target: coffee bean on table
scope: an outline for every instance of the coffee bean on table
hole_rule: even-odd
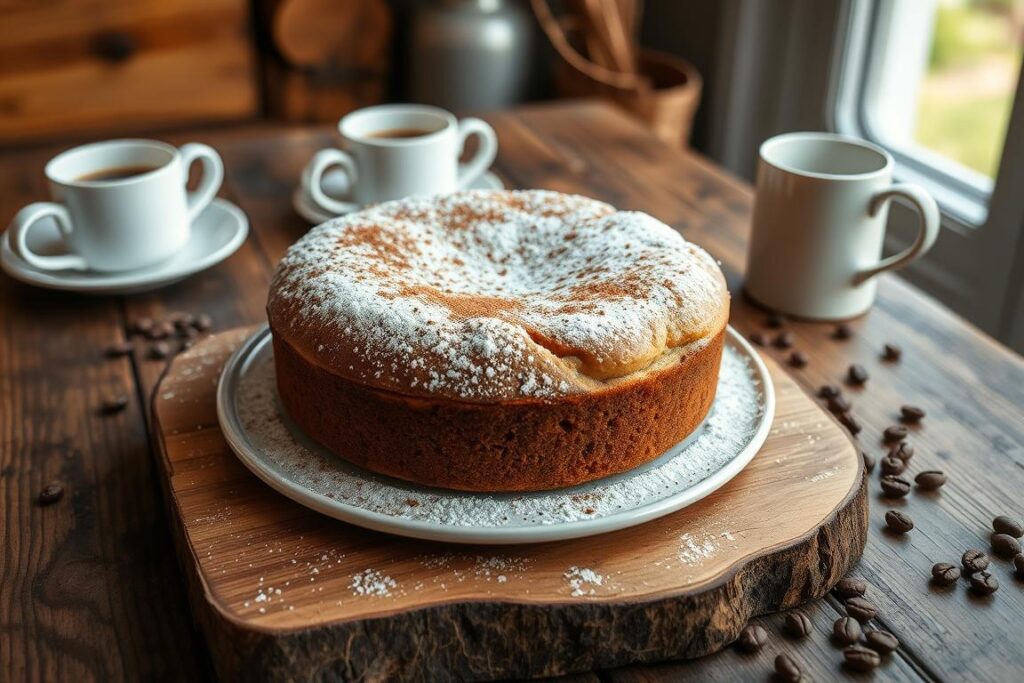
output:
[[[884,429],[883,438],[887,443],[901,441],[907,437],[908,431],[904,425],[893,425]]]
[[[899,646],[899,642],[897,638],[887,631],[873,630],[865,634],[866,644],[871,648],[882,654],[887,654],[895,651]]]
[[[905,534],[914,528],[914,524],[911,518],[904,513],[895,510],[891,510],[886,512],[885,516],[886,524],[889,530],[899,534]]]
[[[846,666],[853,671],[862,672],[867,672],[871,671],[879,666],[881,662],[880,654],[872,649],[858,645],[852,645],[844,650],[844,661]]]
[[[134,344],[128,341],[124,341],[108,346],[105,352],[107,357],[114,358],[130,355],[134,349]]]
[[[900,410],[901,412],[901,418],[904,422],[913,423],[919,423],[925,416],[925,411],[917,406],[909,405],[903,405]]]
[[[43,488],[38,497],[39,504],[44,506],[52,504],[58,501],[63,497],[64,491],[63,487],[60,482],[54,481]]]
[[[972,573],[985,570],[989,565],[989,558],[983,551],[976,549],[969,549],[963,555],[961,561],[962,566],[967,573]]]
[[[909,492],[911,488],[910,482],[903,478],[895,475],[884,475],[881,480],[881,487],[885,497],[894,498],[901,498],[906,496]]]
[[[195,317],[195,320],[193,325],[199,332],[205,332],[211,330],[213,325],[211,316],[207,314],[200,314]]]
[[[806,354],[798,350],[792,352],[789,357],[788,361],[790,365],[795,368],[803,368],[807,366],[808,362],[808,358]]]
[[[943,563],[941,562],[934,565],[931,571],[933,580],[937,585],[944,586],[952,585],[960,578],[961,574],[960,568],[949,563]]]
[[[999,516],[993,519],[992,526],[997,533],[1001,533],[1009,535],[1015,538],[1021,538],[1024,534],[1024,524],[1019,520],[1006,516]]]
[[[901,474],[906,470],[907,466],[906,462],[899,458],[890,455],[883,458],[881,462],[881,467],[883,474],[890,475],[897,475]]]
[[[170,346],[166,342],[160,341],[153,344],[150,348],[150,358],[156,360],[162,360],[168,358],[171,354]]]
[[[980,595],[990,595],[998,590],[999,585],[997,580],[989,571],[979,571],[971,574],[969,578],[971,586],[971,590]]]
[[[1021,552],[1021,545],[1018,540],[1009,534],[993,533],[990,539],[992,549],[995,555],[1002,558],[1009,559]]]
[[[751,653],[759,651],[767,641],[768,637],[767,631],[760,625],[753,624],[745,627],[741,633],[737,641],[737,647],[744,652]]]
[[[849,412],[845,412],[838,415],[839,421],[854,437],[862,431],[862,426],[856,418]]]
[[[803,680],[802,670],[793,658],[789,654],[781,653],[775,659],[775,670],[778,680],[788,683],[798,683]]]
[[[848,615],[858,620],[859,622],[864,623],[875,617],[877,613],[877,608],[869,601],[862,597],[853,597],[846,601],[845,605]]]
[[[787,614],[785,618],[785,629],[786,633],[795,638],[803,638],[811,634],[812,626],[810,619],[802,612],[798,611],[794,611]]]
[[[935,470],[921,471],[915,478],[915,481],[920,488],[924,490],[934,491],[942,487],[946,482],[946,477],[943,472]]]
[[[761,332],[755,332],[749,336],[750,341],[755,344],[762,347],[768,345],[768,336]]]
[[[131,331],[136,334],[146,335],[152,328],[154,324],[153,320],[149,318],[142,318],[135,321],[131,326]]]
[[[845,413],[850,411],[852,406],[846,398],[840,395],[831,397],[829,396],[827,406],[830,412],[837,414]]]
[[[786,349],[793,347],[794,339],[792,332],[781,332],[774,338],[773,343],[777,348]]]
[[[854,364],[849,366],[847,374],[847,383],[854,385],[863,385],[868,381],[869,375],[866,369],[862,366],[858,364]]]
[[[839,340],[845,340],[851,338],[853,335],[852,327],[846,323],[839,323],[834,329],[832,337]]]
[[[843,577],[836,585],[833,590],[838,595],[844,599],[863,596],[866,592],[868,585],[866,581],[860,578],[854,577]]]
[[[818,397],[824,399],[829,399],[837,397],[841,395],[841,390],[837,385],[822,385],[817,392]]]
[[[121,411],[126,408],[130,400],[126,394],[105,398],[101,406],[101,411],[105,414],[113,414]]]
[[[874,457],[865,452],[862,451],[862,455],[864,462],[866,472],[870,474],[874,471],[875,466],[876,462]]]
[[[883,359],[890,361],[897,361],[901,358],[902,350],[898,345],[888,343],[884,345],[883,354]]]
[[[1024,553],[1020,553],[1013,557],[1013,564],[1018,578],[1024,579]]]
[[[171,319],[175,327],[180,331],[192,327],[195,323],[195,316],[186,312],[174,314]]]
[[[833,634],[836,641],[841,644],[847,645],[855,643],[859,640],[862,632],[861,626],[856,619],[848,616],[844,616],[835,621],[833,627]]]
[[[914,447],[910,444],[906,442],[902,442],[894,445],[890,448],[889,455],[899,458],[908,463],[913,456],[915,451]]]
[[[168,322],[162,322],[153,325],[147,332],[146,335],[148,339],[155,340],[166,339],[174,334],[174,328],[172,324]]]
[[[786,322],[786,318],[780,314],[774,313],[768,315],[765,321],[765,325],[770,328],[779,328],[783,326]]]

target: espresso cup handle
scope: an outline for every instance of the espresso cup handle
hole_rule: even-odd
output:
[[[83,257],[76,255],[45,256],[34,253],[28,246],[28,236],[31,229],[38,221],[52,215],[65,241],[70,236],[73,227],[69,214],[63,205],[51,202],[38,202],[27,205],[18,212],[11,223],[8,234],[12,251],[33,267],[40,270],[88,270],[88,265]]]
[[[464,189],[481,176],[491,166],[495,159],[498,147],[497,137],[493,128],[481,119],[473,118],[467,118],[459,121],[459,152],[463,149],[468,138],[472,135],[479,136],[480,146],[474,158],[459,166],[457,185],[459,189]]]
[[[933,245],[938,236],[940,225],[940,215],[936,202],[925,189],[915,184],[908,183],[895,185],[873,196],[869,208],[869,214],[874,216],[884,207],[886,202],[895,197],[901,197],[909,201],[916,209],[920,217],[920,228],[915,242],[905,250],[881,260],[878,264],[858,272],[854,277],[854,284],[858,285],[882,272],[902,268],[926,253]]]
[[[199,143],[187,143],[179,149],[182,156],[184,178],[182,182],[187,182],[191,166],[197,160],[201,162],[203,172],[198,188],[187,196],[188,216],[191,223],[213,199],[222,185],[224,172],[222,160],[213,148]]]
[[[358,174],[355,160],[348,154],[340,149],[328,148],[317,152],[303,170],[302,179],[303,186],[314,202],[322,209],[335,215],[339,215],[355,211],[360,208],[358,203],[340,201],[327,195],[323,190],[322,182],[324,173],[330,168],[336,166],[340,167],[347,177],[350,189],[356,186]]]

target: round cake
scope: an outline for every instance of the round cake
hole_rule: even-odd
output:
[[[279,399],[297,427],[338,456],[366,469],[426,485],[474,491],[528,491],[570,486],[633,468],[653,459],[690,434],[703,421],[715,395],[730,298],[720,268],[706,252],[648,214],[622,211],[586,197],[536,191],[474,191],[385,203],[317,226],[290,248],[274,274],[268,304]]]

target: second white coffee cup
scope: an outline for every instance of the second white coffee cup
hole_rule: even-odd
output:
[[[482,175],[494,161],[497,151],[497,137],[490,124],[475,118],[457,120],[453,114],[435,106],[397,104],[370,107],[345,115],[338,127],[348,151],[330,148],[319,151],[303,170],[302,185],[317,205],[329,213],[342,214],[357,210],[366,205],[414,195],[437,195],[465,188]],[[350,201],[341,201],[324,193],[322,181],[325,171],[338,166],[348,177],[351,196]],[[472,159],[460,165],[459,160],[467,139],[472,136],[479,138],[479,147]]]

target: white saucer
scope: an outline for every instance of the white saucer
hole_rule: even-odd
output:
[[[366,528],[412,537],[459,543],[494,544],[532,543],[583,537],[631,527],[681,509],[710,494],[738,474],[757,453],[770,431],[775,409],[774,390],[767,370],[753,348],[729,327],[715,401],[704,424],[692,436],[652,462],[630,471],[575,487],[546,492],[505,494],[477,494],[426,487],[371,473],[334,456],[304,435],[285,415],[277,402],[270,330],[264,327],[243,343],[226,364],[218,386],[218,418],[226,440],[243,463],[264,482],[291,499],[321,513]]]
[[[310,223],[317,225],[331,219],[335,216],[325,211],[317,205],[307,191],[300,185],[294,191],[292,197],[293,207],[297,213]],[[347,176],[341,170],[333,170],[324,174],[322,181],[325,194],[344,202],[349,194],[349,185]],[[503,189],[504,185],[500,178],[492,172],[487,171],[471,184],[468,189]]]
[[[114,273],[69,270],[45,271],[32,267],[11,250],[6,232],[0,236],[0,266],[12,277],[26,283],[46,288],[84,293],[123,295],[148,291],[172,284],[218,263],[237,251],[248,235],[248,220],[243,211],[231,202],[217,198],[192,223],[190,240],[180,252],[166,261],[144,269]],[[30,246],[35,252],[46,255],[67,254],[67,249],[52,219],[43,219],[33,228],[29,238]]]

